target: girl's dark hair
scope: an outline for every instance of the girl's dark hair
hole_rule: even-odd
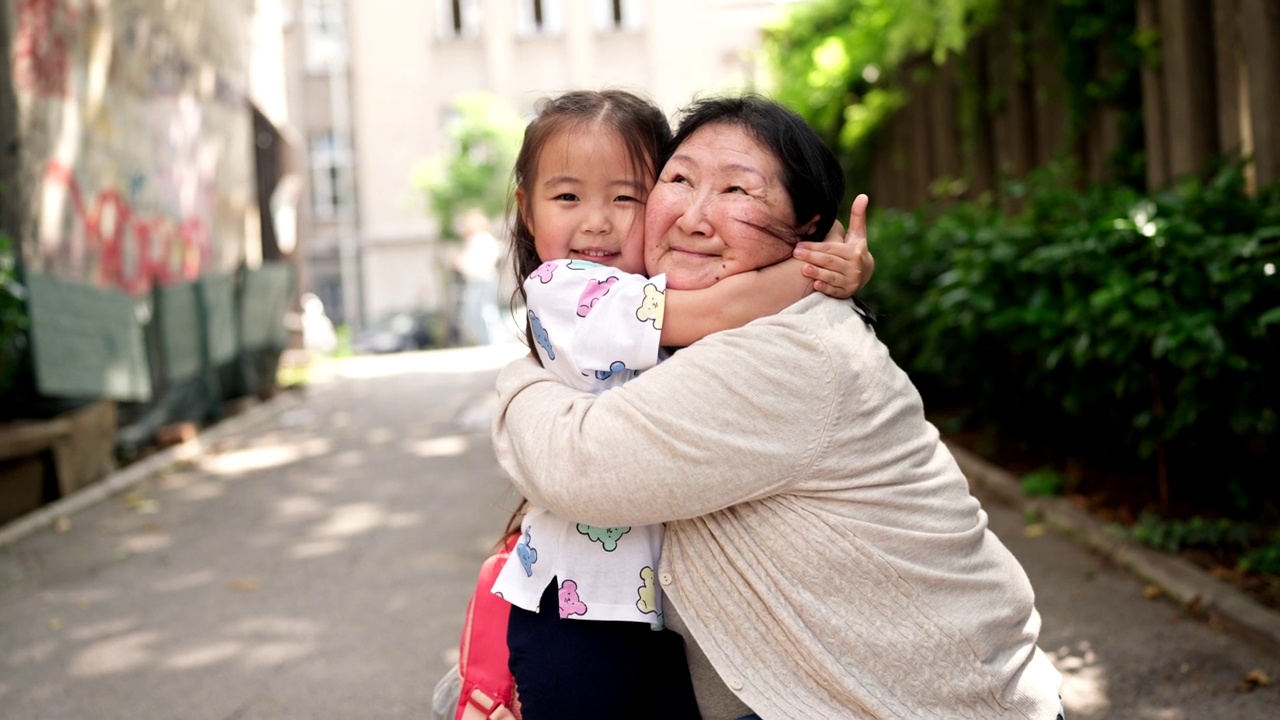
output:
[[[679,126],[662,159],[663,166],[682,143],[700,129],[708,125],[729,124],[744,128],[778,160],[782,173],[782,183],[792,202],[797,225],[806,224],[816,216],[818,221],[811,232],[799,236],[799,240],[818,241],[824,239],[837,219],[845,189],[845,177],[837,157],[800,115],[782,104],[758,95],[712,97],[696,100],[681,111]],[[855,297],[853,303],[869,326],[875,322],[873,310]]]
[[[600,132],[612,130],[617,133],[625,145],[634,170],[651,187],[656,179],[659,161],[671,140],[671,130],[667,118],[656,105],[631,92],[611,89],[598,91],[574,91],[541,100],[536,105],[534,118],[526,128],[513,171],[513,186],[524,191],[527,200],[533,193],[541,151],[557,133],[567,129],[583,128]],[[515,292],[510,302],[513,311],[528,300],[522,283],[544,261],[538,255],[534,237],[523,217],[522,208],[517,205],[516,194],[512,191],[509,212],[511,227],[511,264],[515,277]],[[508,520],[500,545],[520,531],[521,518],[527,502],[523,498]],[[536,358],[537,353],[531,327],[526,317],[526,343]]]
[[[630,92],[611,89],[598,91],[573,91],[537,102],[535,118],[528,125],[513,169],[513,186],[523,190],[526,198],[530,197],[537,174],[539,157],[543,148],[557,133],[565,129],[584,128],[617,132],[625,144],[635,172],[651,186],[656,179],[660,159],[671,140],[671,131],[667,118],[654,104]],[[527,301],[522,283],[543,261],[538,255],[533,235],[528,228],[513,191],[510,202],[512,267],[515,275],[515,293],[512,298],[512,308]],[[526,341],[531,351],[537,356],[531,330],[526,319]]]

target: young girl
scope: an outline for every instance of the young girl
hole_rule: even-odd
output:
[[[850,297],[858,269],[849,247],[838,242],[809,247],[809,256],[819,269],[794,259],[759,271],[735,274],[702,291],[667,290],[664,276],[644,276],[644,206],[658,169],[656,164],[671,136],[666,118],[655,106],[625,91],[573,92],[544,101],[526,131],[515,169],[514,262],[528,310],[527,340],[545,367],[576,389],[594,394],[623,383],[659,361],[661,347],[681,347],[713,332],[738,326],[792,305],[815,287],[837,297]],[[697,718],[680,636],[663,629],[661,595],[654,577],[662,542],[663,526],[599,527],[531,507],[523,517],[518,544],[491,590],[512,604],[508,627],[510,662],[524,720],[558,717],[647,718]],[[793,244],[803,239],[795,231],[758,218],[741,217],[755,231],[785,237]],[[619,462],[644,462],[620,447]]]

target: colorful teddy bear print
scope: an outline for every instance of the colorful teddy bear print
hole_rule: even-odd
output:
[[[553,277],[556,266],[554,262],[543,262],[535,271],[530,274],[530,278],[537,278],[542,284],[546,284],[550,283]]]
[[[615,361],[610,365],[610,369],[606,371],[599,370],[594,373],[597,380],[602,381],[607,380],[615,374],[627,371],[626,365],[621,361]]]
[[[657,599],[657,590],[654,577],[655,573],[651,566],[645,566],[639,573],[642,583],[638,588],[638,599],[636,603],[637,608],[642,614],[658,614]]]
[[[618,276],[610,276],[602,280],[589,280],[579,298],[578,302],[577,315],[585,318],[598,301],[608,293],[611,287],[619,281]]]
[[[555,357],[554,349],[551,344],[548,333],[535,313],[530,311],[528,313],[532,330],[536,343],[546,351],[549,359],[554,361]]]
[[[607,552],[613,552],[617,547],[618,542],[621,537],[631,530],[631,526],[610,527],[604,528],[581,523],[577,523],[577,531],[581,534],[586,536],[593,542],[599,542]]]
[[[538,553],[536,549],[532,548],[530,544],[531,540],[531,531],[527,529],[515,548],[517,556],[525,572],[527,577],[532,577],[532,565],[537,562]]]
[[[588,609],[586,604],[579,599],[576,582],[572,580],[566,580],[561,583],[558,593],[559,609],[560,618],[564,619],[572,615],[585,615]]]
[[[636,311],[636,317],[641,322],[652,322],[654,328],[658,330],[662,329],[665,305],[665,293],[655,285],[651,283],[644,287],[645,297],[640,306]]]

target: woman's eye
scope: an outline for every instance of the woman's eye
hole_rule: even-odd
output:
[[[748,194],[746,190],[740,186],[731,186],[726,189],[726,193]]]
[[[683,174],[676,173],[671,176],[667,182],[684,184],[689,184],[688,180]]]

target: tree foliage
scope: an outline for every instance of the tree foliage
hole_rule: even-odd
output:
[[[950,53],[962,51],[970,34],[993,17],[1000,0],[816,0],[800,5],[765,33],[765,51],[778,78],[774,96],[802,114],[832,146],[846,151],[855,149],[876,125],[903,102],[896,78],[898,69],[909,56],[928,52],[938,64]]]
[[[503,214],[509,196],[511,171],[518,149],[525,123],[511,107],[491,93],[477,92],[460,96],[454,104],[455,113],[446,127],[450,147],[443,154],[419,162],[413,174],[413,185],[426,194],[428,210],[439,221],[441,234],[446,239],[455,240],[459,238],[456,219],[469,210],[477,208],[493,219]]]

